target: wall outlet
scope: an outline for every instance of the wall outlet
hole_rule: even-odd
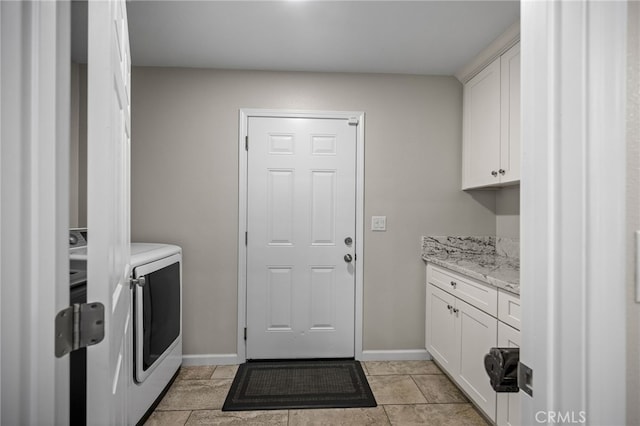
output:
[[[386,231],[386,216],[372,216],[371,225],[371,230],[374,231]]]

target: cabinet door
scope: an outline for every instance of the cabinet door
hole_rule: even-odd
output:
[[[463,168],[462,185],[463,189],[499,183],[500,137],[501,103],[500,86],[501,81],[500,74],[501,70],[500,57],[464,85],[463,102]]]
[[[501,183],[505,183],[516,182],[520,180],[520,86],[520,44],[518,43],[502,55],[500,59],[501,65],[500,77],[501,79],[501,118],[500,167],[499,171]]]
[[[441,366],[451,374],[455,374],[454,368],[457,364],[457,359],[459,355],[459,350],[455,336],[455,318],[453,314],[453,307],[455,303],[455,298],[451,295],[443,291],[431,284],[427,284],[426,297],[426,313],[425,336],[426,348],[433,358],[439,362]]]
[[[456,300],[456,310],[454,314],[456,318],[456,336],[458,340],[460,355],[456,380],[462,389],[466,392],[491,420],[496,420],[496,393],[491,386],[489,378],[484,367],[484,356],[489,353],[490,348],[496,346],[497,340],[497,319],[483,312],[460,300]]]
[[[521,305],[519,296],[502,291],[498,291],[498,320],[518,330],[521,328]]]
[[[520,425],[520,406],[521,398],[520,393],[497,393],[497,409],[496,422],[498,426],[515,426]],[[498,347],[520,347],[520,332],[506,324],[498,322]]]

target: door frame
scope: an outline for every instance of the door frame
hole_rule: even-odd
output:
[[[69,305],[69,277],[68,246],[69,208],[68,204],[69,184],[70,51],[71,19],[70,2],[1,2],[0,7],[1,32],[0,61],[1,100],[0,115],[1,141],[0,146],[0,255],[0,322],[2,326],[0,345],[0,418],[1,424],[69,424],[69,356],[55,357],[55,315]]]
[[[248,152],[245,148],[245,142],[248,132],[248,118],[253,117],[333,119],[353,121],[357,119],[356,144],[356,214],[355,257],[360,259],[355,262],[355,306],[354,355],[356,360],[360,360],[362,356],[363,302],[363,283],[364,191],[364,133],[365,113],[361,111],[330,111],[271,109],[256,109],[242,108],[239,112],[238,153],[239,164],[238,211],[238,306],[237,351],[238,363],[246,362],[246,344],[244,330],[246,326],[247,300],[247,248],[245,244],[245,233],[247,229],[248,158]]]
[[[522,392],[521,424],[554,424],[560,415],[591,424],[625,424],[627,383],[625,362],[626,346],[625,216],[626,152],[625,126],[626,82],[626,2],[595,2],[582,0],[551,2],[526,1],[522,3],[522,83],[521,265],[522,337],[520,361],[533,369],[533,397]]]

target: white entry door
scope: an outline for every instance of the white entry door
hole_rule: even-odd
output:
[[[88,301],[102,303],[105,308],[105,341],[87,348],[87,401],[88,423],[119,425],[127,424],[128,384],[132,376],[130,289],[128,280],[130,269],[130,59],[126,5],[124,0],[89,1],[88,8],[88,172],[88,226],[90,233],[88,240]]]
[[[354,357],[355,297],[356,142],[357,126],[344,119],[248,117],[247,263],[247,359],[343,357]]]

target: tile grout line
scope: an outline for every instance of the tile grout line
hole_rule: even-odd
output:
[[[384,404],[382,404],[382,407],[386,417],[389,425],[392,425],[392,423],[386,408],[386,405]]]
[[[193,411],[190,411],[188,416],[183,425],[183,426],[187,426],[186,425],[188,422],[193,413]]]
[[[216,370],[217,370],[218,366],[216,365],[213,370],[210,377],[209,376],[209,380],[212,380]]]
[[[414,378],[413,375],[409,375],[409,376],[420,392],[424,398],[428,405],[429,404],[432,403],[431,402],[427,396],[423,391]]]

